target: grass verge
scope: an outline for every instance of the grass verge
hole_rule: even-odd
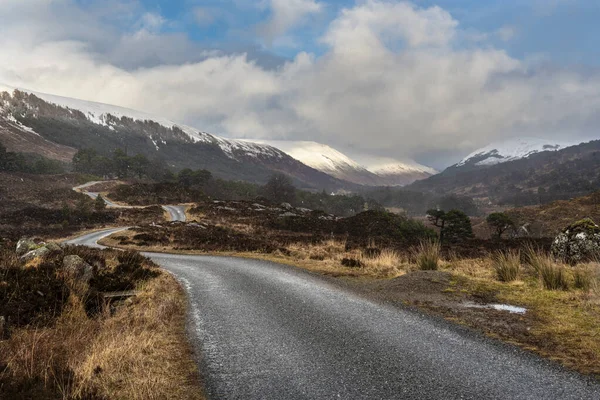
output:
[[[142,261],[151,272],[152,278],[138,282],[135,287],[137,295],[121,302],[103,303],[95,314],[90,315],[88,298],[81,298],[73,291],[66,291],[67,297],[60,307],[54,307],[45,315],[42,323],[39,314],[26,325],[13,327],[8,338],[0,341],[0,393],[11,399],[204,399],[197,368],[192,356],[192,350],[185,335],[186,311],[186,295],[172,276],[148,265],[149,261]],[[75,248],[67,251],[77,253],[87,260],[95,260],[104,283],[114,284],[110,278],[127,271],[126,265],[139,262],[138,258],[130,260],[118,251],[101,251]],[[60,267],[55,271],[48,267],[38,275],[34,269],[51,263],[47,260],[38,263],[31,263],[24,267],[33,291],[29,297],[44,297],[35,293],[39,286],[34,286],[33,276],[39,275],[42,280],[49,273],[60,281]],[[0,282],[11,287],[11,281]],[[15,264],[14,268],[24,268]]]

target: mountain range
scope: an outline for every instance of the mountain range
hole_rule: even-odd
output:
[[[275,171],[289,175],[300,189],[356,192],[374,186],[405,186],[406,190],[440,195],[451,194],[471,197],[485,204],[524,205],[588,194],[600,187],[600,141],[580,144],[551,141],[528,137],[511,139],[476,150],[461,161],[439,173],[415,162],[381,158],[371,159],[364,165],[330,146],[310,141],[273,141],[223,138],[167,119],[120,107],[0,86],[0,141],[11,151],[36,153],[68,163],[78,149],[91,148],[106,155],[119,148],[146,155],[150,159],[159,159],[175,170],[185,168],[209,170],[218,178],[264,184]]]
[[[510,138],[501,142],[496,142],[474,151],[456,164],[456,167],[471,165],[478,166],[489,166],[520,159],[528,157],[533,154],[548,151],[557,151],[573,145],[579,144],[579,142],[570,143],[553,141],[532,137],[520,137],[518,138]]]
[[[159,156],[175,167],[206,168],[221,178],[246,180],[263,183],[272,172],[282,172],[291,176],[303,187],[319,189],[340,189],[353,190],[357,185],[376,186],[386,185],[401,186],[432,175],[436,171],[411,161],[386,160],[385,168],[368,169],[340,152],[326,145],[314,142],[292,141],[268,141],[227,139],[160,117],[121,107],[35,92],[0,85],[0,138],[10,150],[32,152],[63,161],[69,161],[77,150],[84,147],[97,147],[101,143],[107,146],[96,149],[100,151],[130,144],[131,148],[150,156]],[[189,144],[185,153],[191,157],[178,156],[173,149]],[[191,155],[193,147],[198,153]],[[246,168],[237,168],[243,163]]]

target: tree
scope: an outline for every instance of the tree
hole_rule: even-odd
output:
[[[288,176],[281,173],[275,173],[269,180],[262,189],[264,197],[276,203],[280,203],[284,202],[291,203],[295,201],[296,197],[296,190],[291,180]]]
[[[445,217],[446,213],[442,210],[436,209],[431,209],[427,211],[427,217],[430,222],[436,227],[440,228],[440,242],[443,242],[444,237],[445,221]]]
[[[445,214],[445,228],[444,237],[447,242],[460,242],[474,237],[470,218],[463,212],[459,210],[451,210]]]
[[[130,166],[130,158],[124,150],[120,149],[115,149],[113,156],[113,160],[116,174],[120,178],[127,178]]]
[[[104,211],[106,208],[106,203],[102,196],[99,193],[95,200],[94,205],[95,210],[99,212]]]
[[[185,188],[189,188],[193,183],[193,177],[194,173],[192,169],[187,168],[182,170],[181,170],[178,175],[178,182]]]
[[[501,212],[491,213],[487,218],[486,221],[490,228],[494,230],[494,235],[499,239],[501,238],[503,233],[509,229],[515,226],[514,222],[508,214]]]
[[[429,209],[426,216],[433,225],[440,228],[440,242],[459,242],[474,237],[470,219],[463,211],[457,210],[452,210],[448,212],[437,209]]]
[[[97,156],[97,152],[93,149],[80,149],[73,157],[72,162],[74,171],[84,173],[93,173],[93,166],[94,160]]]
[[[133,172],[137,174],[140,180],[144,175],[147,175],[150,164],[149,160],[142,154],[138,154],[135,156],[130,158],[130,166]]]

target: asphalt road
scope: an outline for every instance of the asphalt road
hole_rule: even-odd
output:
[[[171,205],[161,207],[169,213],[172,222],[173,221],[179,221],[184,222],[186,221],[185,206]]]
[[[170,219],[172,221],[176,221],[185,222],[186,220],[185,206],[175,205],[167,205],[161,207],[169,213]],[[80,192],[86,195],[95,200],[100,194],[96,192],[90,192],[86,190],[89,186],[90,187],[103,181],[93,181],[73,188],[73,190]],[[134,208],[131,206],[119,205],[104,197],[103,199],[107,206],[113,208]]]
[[[336,287],[319,277],[295,268],[262,261],[220,257],[174,255],[147,253],[153,260],[175,275],[187,290],[190,302],[191,338],[199,350],[208,396],[212,399],[600,399],[600,385],[577,374],[565,371],[554,364],[510,346],[490,340],[445,322],[411,311],[382,305]],[[95,233],[79,239],[74,243],[92,245],[105,233]]]

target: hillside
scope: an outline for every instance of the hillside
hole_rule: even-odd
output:
[[[339,179],[367,186],[401,186],[412,183],[416,180],[428,177],[438,172],[430,168],[419,164],[411,160],[403,162],[398,160],[387,158],[372,159],[367,165],[363,165],[339,151],[327,145],[310,141],[257,140],[252,140],[252,142],[271,145],[283,151],[297,160],[313,168]]]
[[[530,206],[511,209],[506,211],[513,219],[519,227],[524,227],[526,230],[521,229],[520,234],[528,234],[535,237],[552,237],[559,233],[562,229],[576,221],[586,218],[590,218],[597,222],[600,222],[600,192],[596,192],[590,195],[576,198],[569,200],[562,200],[556,201],[540,206]]]
[[[561,143],[533,137],[525,137],[521,138],[513,138],[500,142],[496,142],[475,151],[470,154],[458,163],[457,166],[469,165],[486,166],[512,161],[528,157],[533,154],[549,151],[556,151],[579,143]]]
[[[291,176],[299,187],[330,190],[353,189],[357,185],[331,176],[306,165],[273,146],[221,138],[166,119],[119,107],[44,94],[21,91],[6,87],[0,87],[0,139],[9,150],[34,152],[63,161],[69,160],[77,149],[92,148],[101,154],[108,154],[118,148],[125,149],[135,154],[142,154],[153,160],[161,160],[174,169],[188,168],[209,170],[218,178],[263,183],[275,172],[282,172]]]
[[[410,190],[438,194],[453,194],[471,197],[477,200],[480,204],[518,206],[542,204],[557,200],[586,195],[600,189],[600,140],[573,146],[557,151],[546,151],[532,154],[524,158],[488,166],[480,166],[469,164],[452,166],[441,173],[414,183],[407,187]]]

